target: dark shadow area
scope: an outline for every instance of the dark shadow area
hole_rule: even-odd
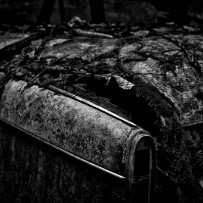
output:
[[[56,24],[60,24],[65,21],[70,20],[73,16],[78,16],[82,19],[96,23],[107,22],[107,23],[114,22],[127,22],[150,24],[168,22],[172,21],[179,24],[191,24],[195,26],[201,24],[203,20],[203,4],[201,0],[179,0],[178,2],[174,0],[170,1],[150,0],[110,0],[106,1],[102,0],[96,2],[89,0],[79,0],[75,1],[71,0],[53,0],[49,1],[43,0],[38,1],[36,0],[29,1],[25,0],[6,1],[0,0],[0,23],[13,25],[18,24],[22,25],[25,24],[45,23]]]

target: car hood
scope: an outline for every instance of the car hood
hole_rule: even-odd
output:
[[[26,80],[29,84],[37,84],[42,86],[53,85],[70,92],[72,92],[103,105],[108,109],[108,103],[113,112],[119,105],[110,99],[112,92],[118,92],[119,88],[122,92],[133,92],[137,98],[142,98],[150,107],[159,113],[163,124],[164,124],[164,115],[168,109],[163,105],[159,105],[159,100],[164,100],[172,107],[177,116],[177,120],[183,125],[187,125],[202,122],[203,118],[203,85],[202,81],[203,47],[203,35],[192,32],[184,32],[180,30],[173,31],[168,28],[161,28],[150,30],[141,30],[133,33],[132,37],[107,39],[103,38],[92,38],[84,36],[64,35],[49,37],[39,37],[30,41],[29,43],[18,56],[15,55],[12,60],[5,62],[0,69],[5,70],[10,70],[13,74],[14,78]]]

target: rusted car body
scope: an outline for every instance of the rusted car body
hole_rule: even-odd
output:
[[[40,201],[53,202],[51,201],[82,202],[92,201],[95,202],[125,202],[129,199],[132,203],[142,192],[146,201],[150,202],[153,195],[153,191],[155,187],[155,171],[156,165],[155,146],[153,140],[149,134],[134,124],[88,101],[76,96],[56,90],[44,90],[34,85],[22,94],[20,90],[26,83],[22,81],[10,81],[6,86],[2,95],[1,112],[1,159],[4,168],[3,183],[9,187],[4,178],[9,179],[11,189],[15,186],[16,193],[12,193],[11,199],[6,197],[6,188],[3,186],[5,194],[4,201],[24,200],[36,202]],[[56,155],[50,154],[49,149],[44,150],[43,146],[39,147],[40,142],[55,150]],[[68,158],[64,160],[56,153],[66,154]],[[36,143],[31,140],[27,141],[27,137],[34,138],[38,143]],[[138,189],[134,189],[136,181]],[[6,123],[9,127],[2,123]]]
[[[35,85],[25,89],[27,82],[22,80],[9,80],[5,86],[1,95],[0,114],[0,137],[1,175],[0,179],[1,185],[0,194],[0,198],[2,202],[115,202],[134,202],[137,198],[141,198],[145,202],[152,202],[155,194],[156,156],[155,144],[153,139],[148,132],[127,119],[104,108],[88,100],[53,86],[50,86],[45,89]],[[8,44],[2,45],[2,49],[7,49],[7,46],[13,46],[12,41],[8,39]],[[30,36],[24,35],[25,39]]]
[[[160,173],[167,179],[173,182],[178,197],[188,201],[194,197],[187,194],[188,187],[193,190],[197,202],[203,198],[200,194],[202,177],[199,172],[202,166],[202,148],[201,141],[203,109],[202,94],[202,66],[203,36],[190,28],[174,29],[168,27],[151,30],[140,30],[132,33],[132,37],[118,38],[105,35],[97,35],[90,36],[90,32],[80,32],[76,29],[53,36],[45,30],[34,34],[28,34],[17,42],[1,48],[1,78],[0,87],[1,91],[0,110],[1,129],[0,134],[1,180],[0,197],[2,201],[41,202],[162,202],[166,195],[163,190],[169,186],[159,177]],[[189,179],[190,184],[185,187]]]

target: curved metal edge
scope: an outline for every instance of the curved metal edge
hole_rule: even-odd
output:
[[[62,153],[66,155],[67,156],[72,158],[89,166],[101,171],[109,175],[119,179],[121,180],[125,180],[127,178],[123,176],[113,172],[100,166],[90,162],[76,155],[61,148],[52,143],[50,143],[47,141],[32,133],[12,123],[8,121],[3,118],[0,117],[0,121],[7,124],[8,125],[22,132],[32,138],[52,148],[53,149],[57,150],[57,151]]]
[[[81,97],[66,91],[51,85],[50,85],[46,88],[48,89],[55,92],[59,93],[63,95],[71,98],[81,102],[90,106],[107,114],[125,123],[126,124],[130,125],[132,127],[136,127],[136,128],[140,127],[136,124],[116,114],[96,104],[92,102]]]
[[[155,144],[153,139],[150,135],[146,134],[145,134],[141,133],[135,134],[130,141],[130,145],[128,151],[128,155],[126,166],[126,182],[127,186],[128,202],[130,203],[137,202],[136,195],[136,191],[134,190],[135,174],[135,161],[136,151],[140,142],[144,140],[148,143],[149,149],[149,176],[148,195],[148,203],[156,202],[155,201],[155,196],[156,176],[156,164],[157,166],[156,159],[156,149]]]

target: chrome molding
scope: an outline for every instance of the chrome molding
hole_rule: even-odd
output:
[[[127,179],[123,176],[106,169],[99,166],[84,159],[78,156],[73,154],[73,153],[67,151],[51,143],[50,143],[36,135],[14,124],[0,117],[0,121],[7,124],[24,133],[30,137],[31,137],[40,142],[47,145],[48,146],[70,157],[83,163],[88,165],[89,166],[99,170],[107,174],[119,179],[123,180]]]
[[[55,92],[59,93],[63,95],[71,98],[81,102],[95,108],[96,109],[101,111],[121,121],[122,121],[127,124],[131,126],[132,127],[137,127],[135,128],[139,127],[139,126],[132,122],[112,112],[92,102],[88,100],[84,99],[83,98],[66,91],[51,85],[49,85],[48,88],[49,89]]]

